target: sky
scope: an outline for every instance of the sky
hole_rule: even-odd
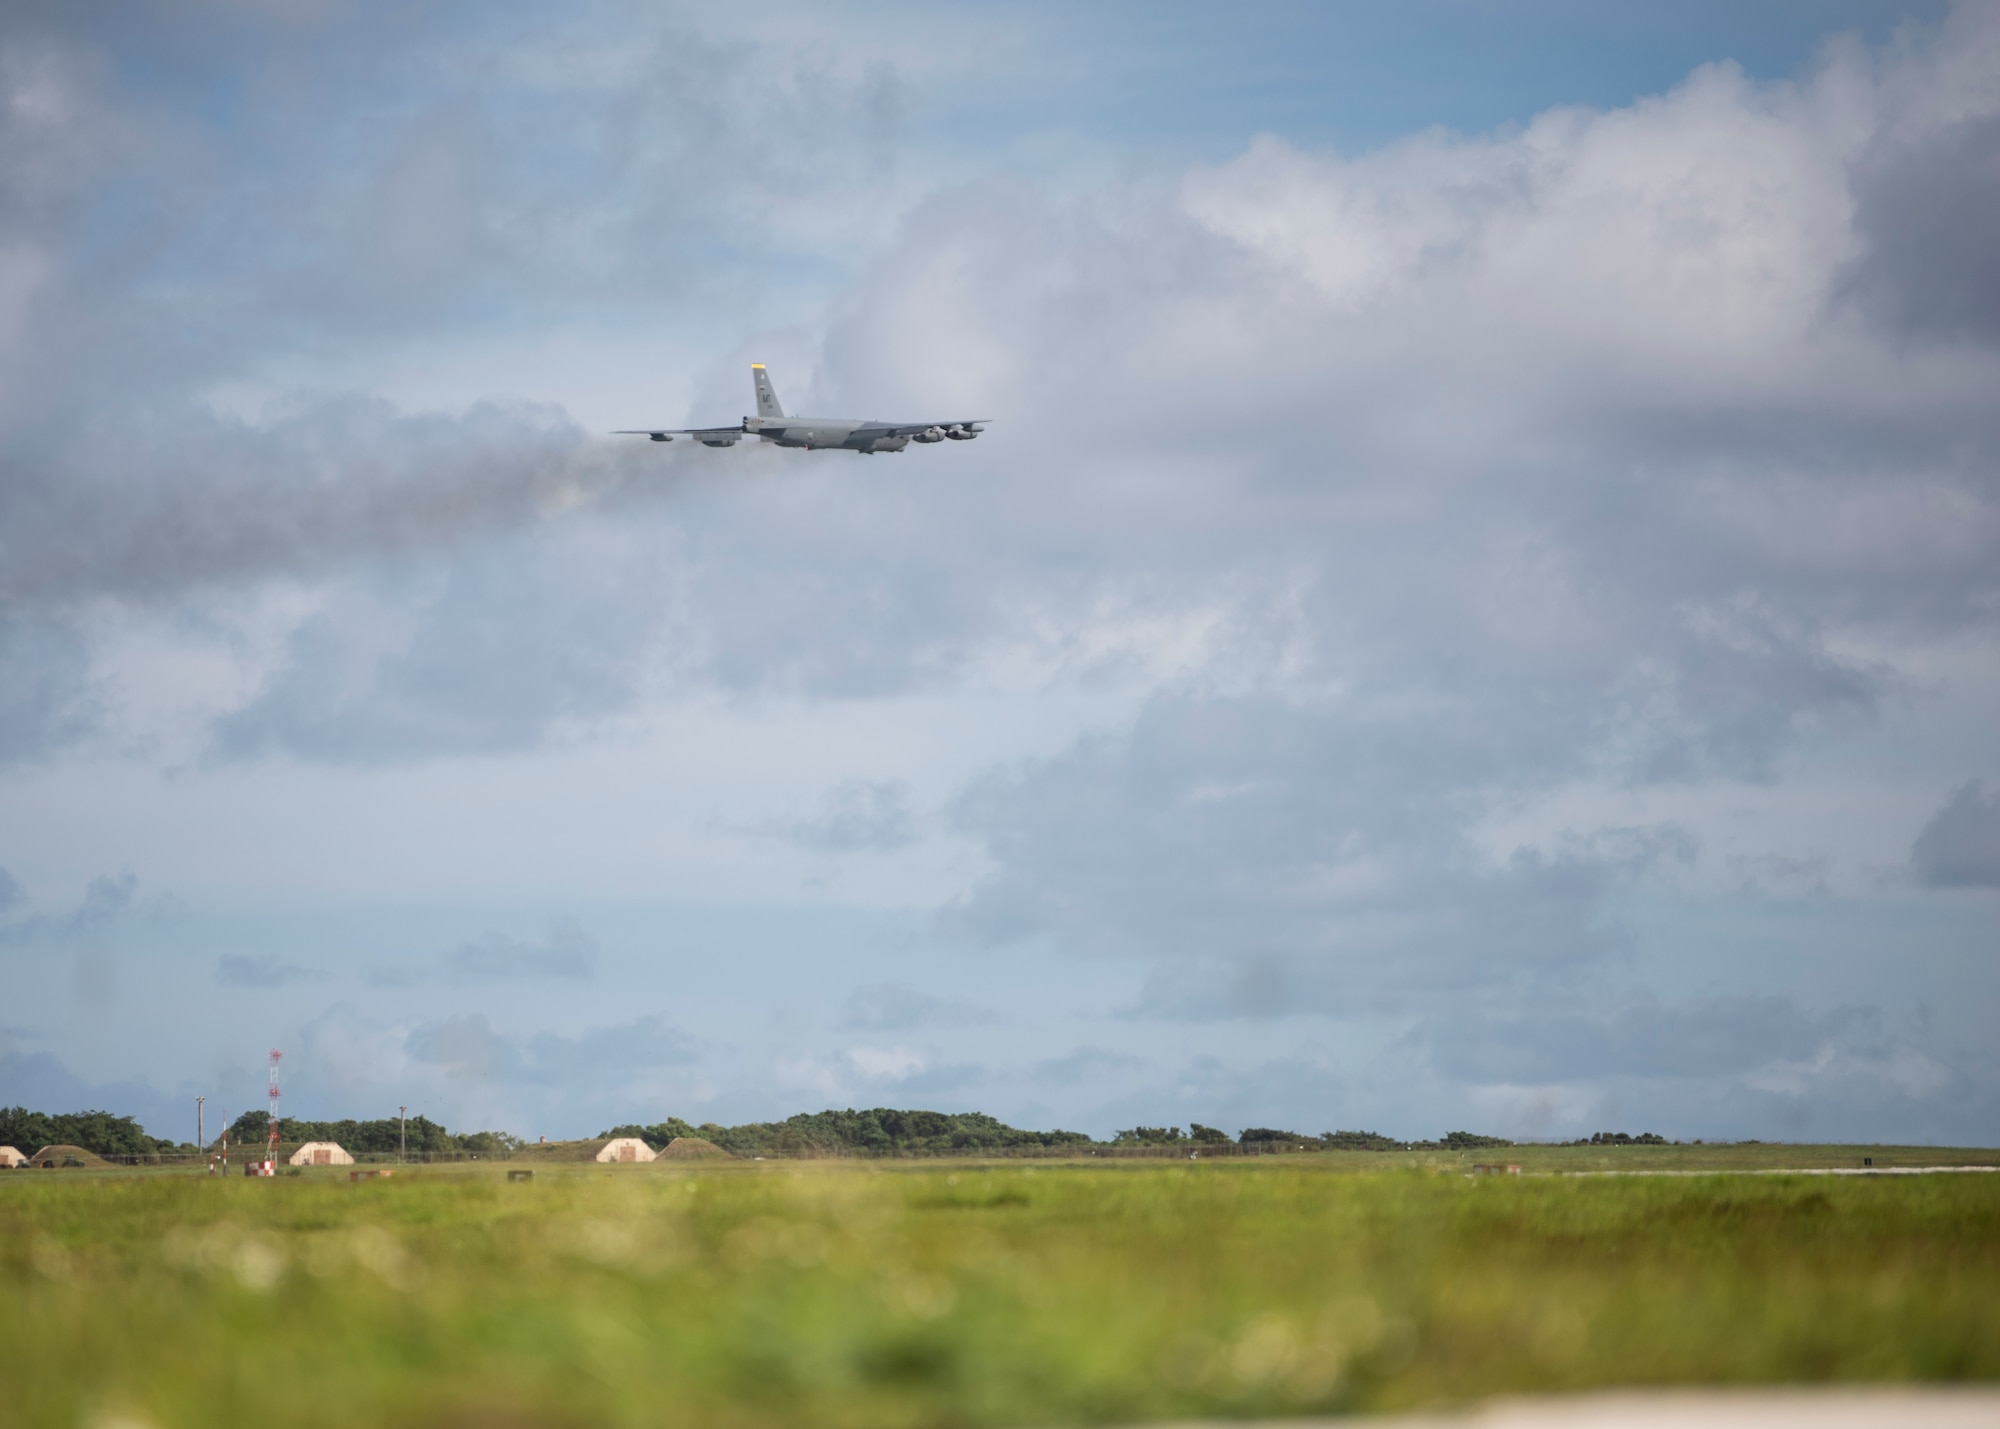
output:
[[[29,0],[0,25],[0,1104],[120,1111],[177,1140],[263,1103],[267,1053],[283,1050],[285,1113],[313,1119],[411,1114],[552,1139],[670,1117],[730,1123],[849,1105],[970,1110],[1103,1136],[1137,1124],[1568,1138],[1613,1129],[1697,1139],[2000,1142],[2000,11],[1983,4],[1190,3],[855,5],[156,3],[105,10]],[[757,361],[792,411],[906,420],[988,416],[983,437],[885,455],[651,444],[613,429],[734,422]]]

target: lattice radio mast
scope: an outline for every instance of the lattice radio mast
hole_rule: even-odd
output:
[[[278,1049],[272,1049],[269,1059],[269,1119],[267,1143],[267,1157],[274,1165],[280,1138],[280,1086],[279,1077],[281,1053]]]

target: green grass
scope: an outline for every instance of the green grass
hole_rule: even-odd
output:
[[[1478,1178],[1316,1155],[1190,1163],[770,1163],[717,1166],[539,1167],[533,1182],[508,1184],[501,1164],[422,1168],[363,1185],[326,1171],[257,1182],[171,1173],[7,1173],[0,1182],[0,1421],[66,1426],[126,1418],[160,1425],[547,1424],[791,1426],[1026,1425],[1388,1409],[1518,1392],[1616,1385],[2000,1378],[2000,1175],[1868,1178],[1767,1176]]]

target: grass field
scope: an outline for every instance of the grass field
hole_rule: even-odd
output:
[[[507,1183],[504,1165],[433,1166],[358,1185],[329,1170],[256,1182],[168,1172],[19,1172],[0,1179],[0,1422],[36,1425],[464,1425],[1021,1426],[1388,1409],[1518,1392],[1614,1385],[2000,1379],[2000,1176],[1462,1177],[1446,1169],[1313,1155],[1220,1162],[795,1163],[538,1167],[532,1182]],[[1607,1156],[1630,1170],[1635,1147]]]

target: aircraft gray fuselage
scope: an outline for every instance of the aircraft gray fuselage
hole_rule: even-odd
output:
[[[642,434],[662,443],[682,436],[712,447],[728,447],[748,436],[790,448],[848,450],[872,454],[903,451],[910,443],[931,444],[947,440],[961,441],[975,439],[988,419],[958,419],[938,422],[890,423],[873,420],[798,417],[785,414],[762,364],[753,364],[752,374],[758,414],[743,418],[740,426],[699,429],[628,429],[617,434]]]

